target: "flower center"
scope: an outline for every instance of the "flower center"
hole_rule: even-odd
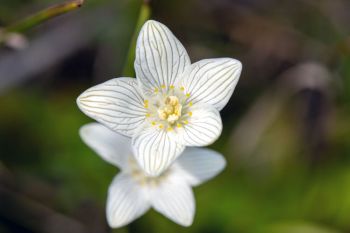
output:
[[[179,101],[178,97],[174,96],[169,96],[165,99],[164,104],[164,105],[158,109],[158,115],[161,120],[165,120],[170,124],[174,124],[181,116],[182,106],[179,102]]]
[[[159,185],[165,178],[167,178],[171,171],[172,170],[168,169],[166,171],[161,174],[157,176],[150,176],[145,173],[139,166],[136,161],[133,157],[133,155],[130,155],[128,159],[129,174],[138,184],[142,186],[155,187]]]
[[[162,85],[163,92],[160,92],[157,88],[154,92],[154,95],[144,100],[144,106],[147,110],[146,116],[147,120],[152,126],[169,131],[171,131],[177,128],[180,128],[184,125],[188,124],[189,119],[192,115],[191,108],[193,102],[189,101],[190,93],[185,93],[184,87],[176,87],[172,85],[168,87]]]

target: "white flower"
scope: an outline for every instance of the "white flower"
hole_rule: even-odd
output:
[[[140,168],[132,155],[130,144],[130,139],[114,132],[99,123],[91,123],[81,127],[80,134],[84,142],[89,146],[106,161],[120,168],[121,171],[113,180],[109,188],[106,213],[109,225],[114,228],[123,226],[131,222],[142,215],[152,207],[157,211],[180,225],[187,226],[191,225],[195,211],[195,202],[191,186],[196,186],[213,177],[219,173],[225,166],[225,159],[218,153],[208,149],[192,148],[188,148],[184,151],[182,156],[177,160],[165,171],[159,177],[149,176]]]
[[[186,51],[182,45],[166,26],[153,20],[146,22],[142,28],[137,42],[135,68],[137,79],[123,77],[110,80],[89,89],[79,96],[77,102],[79,107],[84,113],[117,132],[132,138],[133,149],[138,163],[148,174],[157,175],[161,173],[179,156],[186,146],[205,146],[214,142],[222,132],[222,124],[219,112],[227,103],[234,90],[240,75],[242,66],[239,61],[229,58],[207,59],[191,64]]]

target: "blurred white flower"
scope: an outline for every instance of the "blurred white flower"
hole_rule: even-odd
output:
[[[18,50],[22,50],[28,47],[29,43],[26,37],[23,35],[19,33],[13,32],[5,32],[4,29],[0,28],[0,45],[2,41],[3,43],[10,48]]]
[[[223,157],[218,153],[209,149],[191,148],[187,148],[179,158],[168,169],[158,176],[149,176],[139,167],[132,154],[130,139],[114,132],[99,123],[91,123],[81,127],[80,134],[84,142],[89,146],[106,161],[120,168],[121,171],[113,180],[109,188],[106,213],[108,222],[110,226],[115,228],[123,226],[131,222],[142,215],[152,207],[157,211],[180,225],[187,226],[191,225],[195,211],[195,202],[191,186],[196,186],[215,176],[224,168],[226,163]]]
[[[137,42],[135,68],[137,79],[123,77],[114,79],[90,88],[78,97],[77,102],[79,107],[84,113],[116,131],[132,138],[133,151],[139,164],[149,175],[157,175],[161,173],[179,156],[186,146],[205,146],[214,142],[222,132],[222,124],[219,112],[227,103],[233,92],[238,81],[242,67],[241,63],[237,60],[229,58],[207,59],[191,64],[188,54],[182,45],[166,26],[153,20],[146,22],[142,28]]]

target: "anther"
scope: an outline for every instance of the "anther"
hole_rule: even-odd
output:
[[[149,104],[148,100],[144,100],[144,107],[147,108],[148,108],[148,102]]]

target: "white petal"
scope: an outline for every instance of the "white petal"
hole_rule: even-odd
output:
[[[137,41],[135,67],[136,75],[143,89],[146,94],[152,94],[156,88],[161,91],[166,91],[170,85],[174,85],[176,83],[186,67],[190,65],[190,59],[184,47],[166,26],[156,21],[150,20],[143,25]]]
[[[144,107],[143,98],[137,85],[136,79],[130,78],[116,78],[88,89],[78,97],[77,102],[80,109],[88,116],[102,123],[115,131],[127,136],[132,136],[139,125],[140,125],[144,122],[146,111]]]
[[[212,144],[220,135],[222,131],[222,123],[220,115],[218,111],[213,107],[209,105],[196,105],[191,108],[192,116],[188,118],[188,124],[183,125],[183,127],[176,129],[179,135],[178,140],[183,144],[187,146],[206,146]]]
[[[191,187],[185,183],[182,179],[175,176],[170,177],[159,184],[158,188],[153,190],[153,194],[151,199],[151,203],[154,209],[168,218],[180,225],[185,226],[189,226],[192,224],[195,211],[195,202],[193,193]]]
[[[90,123],[85,125],[80,128],[80,135],[83,141],[100,156],[106,161],[122,169],[126,164],[127,158],[132,154],[131,143],[130,138],[118,134],[111,130],[107,128],[103,125],[98,123]]]
[[[148,199],[148,196],[144,189],[141,189],[141,186],[133,179],[128,175],[123,173],[116,176],[112,182],[109,188],[107,203],[107,209],[106,211],[108,223],[113,228],[121,227],[128,224],[142,215],[150,208],[150,203]]]
[[[132,144],[134,151],[135,157],[139,164],[142,169],[148,174],[153,176],[157,176],[168,168],[171,164],[181,153],[184,149],[183,145],[177,143],[165,130],[154,127],[144,127],[132,140]]]
[[[176,167],[179,171],[179,176],[185,176],[190,185],[196,186],[212,178],[222,171],[226,165],[226,162],[223,156],[219,153],[215,151],[209,149],[197,148],[186,148],[185,150],[176,162]]]
[[[237,60],[229,58],[219,58],[217,59],[207,59],[196,62],[186,69],[183,75],[183,78],[180,85],[184,87],[186,92],[190,94],[189,102],[190,100],[194,103],[205,103],[213,105],[219,111],[227,104],[236,86],[242,69],[241,63]]]

